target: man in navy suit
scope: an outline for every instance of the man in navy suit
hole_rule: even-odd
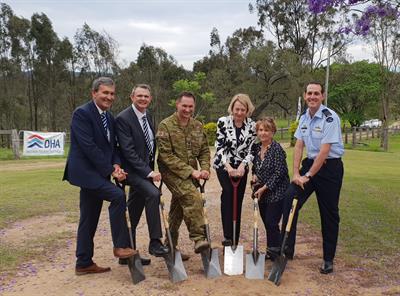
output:
[[[132,105],[121,112],[116,118],[116,131],[120,146],[122,166],[128,173],[126,182],[130,187],[130,191],[128,203],[132,227],[132,232],[134,239],[136,234],[136,229],[144,208],[145,210],[150,240],[149,247],[149,254],[156,256],[162,256],[168,254],[168,248],[161,243],[162,232],[159,211],[160,192],[153,183],[161,180],[161,174],[154,171],[154,162],[156,150],[155,143],[155,133],[151,115],[147,109],[152,99],[150,86],[143,84],[138,84],[132,89],[131,96]],[[142,263],[149,264],[149,259],[142,258]],[[123,259],[119,263],[124,264]]]
[[[120,168],[120,160],[117,153],[114,126],[114,118],[107,110],[111,107],[115,99],[115,86],[113,80],[107,77],[101,77],[93,81],[92,88],[92,100],[76,109],[72,115],[71,130],[71,141],[69,153],[64,173],[63,180],[67,180],[73,185],[80,187],[80,218],[77,235],[77,242],[76,255],[77,259],[75,271],[76,275],[80,275],[92,273],[100,273],[110,271],[109,267],[101,267],[92,261],[94,245],[93,240],[100,216],[103,200],[109,201],[109,214],[112,238],[114,247],[114,256],[118,258],[128,258],[134,255],[135,251],[129,247],[129,236],[125,216],[126,203],[124,192],[110,181],[110,176],[120,181],[126,179],[126,173]]]

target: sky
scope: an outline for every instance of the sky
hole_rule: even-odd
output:
[[[194,62],[201,59],[208,54],[210,47],[210,33],[213,27],[217,27],[222,43],[238,28],[257,27],[257,14],[249,12],[248,5],[255,0],[150,0],[145,1],[125,0],[108,1],[102,0],[46,0],[18,0],[8,1],[0,0],[10,6],[16,15],[29,19],[35,13],[45,13],[52,22],[54,31],[58,34],[59,38],[68,37],[72,43],[76,31],[86,23],[93,29],[99,32],[106,32],[118,42],[119,48],[118,60],[122,67],[136,60],[141,44],[145,44],[162,48],[176,59],[179,65],[183,65],[186,69],[191,70]],[[354,60],[368,59],[372,61],[372,52],[368,46],[360,42],[355,42],[349,46],[348,53]],[[273,36],[267,35],[272,40]]]

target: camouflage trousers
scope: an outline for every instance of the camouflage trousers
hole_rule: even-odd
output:
[[[163,177],[163,180],[172,194],[171,202],[168,220],[172,239],[174,246],[176,246],[179,238],[179,229],[183,220],[185,223],[189,233],[189,237],[193,242],[206,239],[205,232],[203,210],[202,208],[203,204],[200,192],[199,191],[191,179],[182,180],[182,179]]]

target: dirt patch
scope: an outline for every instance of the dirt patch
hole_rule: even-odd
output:
[[[132,285],[127,267],[118,265],[117,261],[112,255],[112,245],[106,203],[105,204],[95,239],[95,262],[102,266],[110,266],[113,270],[106,274],[79,276],[74,276],[75,252],[75,234],[61,243],[63,247],[51,253],[46,261],[32,261],[24,263],[13,277],[3,275],[0,279],[0,294],[5,295],[165,295],[189,295],[193,296],[208,295],[358,295],[400,295],[400,288],[391,282],[375,282],[365,287],[366,273],[361,260],[359,265],[347,265],[339,255],[335,263],[335,272],[330,275],[319,275],[318,268],[321,263],[321,238],[319,233],[312,230],[305,225],[299,225],[298,243],[294,260],[289,262],[282,279],[281,285],[277,287],[267,280],[248,280],[243,276],[223,276],[216,279],[208,280],[204,277],[200,255],[193,254],[193,244],[188,238],[186,227],[182,225],[179,243],[182,251],[191,255],[191,259],[184,263],[189,277],[187,281],[177,284],[170,283],[166,267],[163,259],[152,257],[151,265],[145,267],[146,280],[137,285]],[[1,238],[11,241],[17,245],[52,232],[63,231],[71,231],[75,233],[77,225],[66,222],[68,217],[61,215],[34,218],[16,223],[9,229],[4,229]],[[206,194],[213,242],[220,244],[222,239],[220,217],[219,188],[214,173],[206,188]],[[251,248],[252,207],[250,197],[246,196],[243,208],[242,232],[241,243],[248,252]],[[142,255],[147,257],[148,233],[144,217],[138,226],[138,247]],[[260,245],[265,249],[265,230],[260,228]],[[272,266],[271,262],[266,262],[266,278]],[[222,246],[219,250],[221,267],[223,265]],[[168,202],[170,199],[170,193],[164,189]]]
[[[11,164],[5,161],[6,164],[2,164],[2,166],[0,166],[0,172],[17,171],[24,171],[41,169],[58,168],[63,168],[65,165],[66,161],[64,158],[63,160],[57,161],[50,161],[52,162],[38,160],[36,161],[17,161],[19,162],[13,161],[11,166]]]

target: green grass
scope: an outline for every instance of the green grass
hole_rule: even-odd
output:
[[[0,228],[4,228],[9,223],[19,220],[35,216],[57,212],[76,210],[78,206],[78,193],[79,189],[61,181],[63,172],[63,168],[50,168],[34,169],[35,162],[28,160],[21,160],[19,161],[2,161],[0,165],[11,166],[14,162],[17,166],[32,162],[33,167],[24,170],[18,169],[14,171],[4,171],[0,170],[0,190],[1,194],[0,213]],[[52,163],[61,161],[54,159],[41,160],[41,163],[45,162]]]

